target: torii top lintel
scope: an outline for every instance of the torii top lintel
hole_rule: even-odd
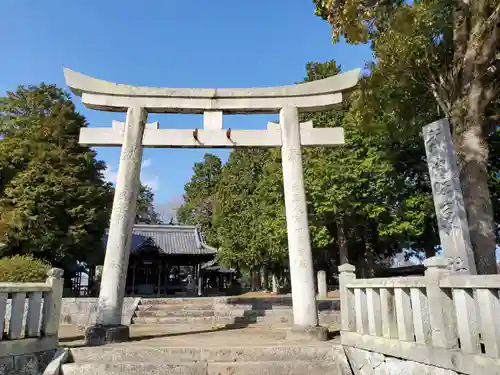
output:
[[[353,70],[320,80],[293,85],[261,88],[230,88],[214,89],[192,88],[162,88],[135,86],[114,83],[87,76],[65,68],[64,72],[67,85],[75,94],[82,97],[82,102],[89,108],[99,110],[117,112],[126,112],[129,107],[141,107],[152,113],[188,113],[199,114],[208,111],[221,111],[227,114],[278,113],[281,108],[288,106],[297,107],[300,111],[309,112],[330,109],[341,103],[344,95],[354,88],[357,84],[360,76],[360,69]]]

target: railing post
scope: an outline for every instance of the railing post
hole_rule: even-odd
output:
[[[346,286],[348,283],[356,279],[354,266],[346,263],[338,267],[340,273],[339,280],[339,288],[341,304],[341,330],[346,331],[353,332],[356,328],[356,315],[355,308],[354,293],[352,289],[348,289]]]
[[[54,336],[58,335],[59,324],[61,312],[63,289],[64,282],[63,278],[64,270],[57,268],[52,268],[47,273],[46,284],[51,287],[51,292],[45,293],[44,298],[43,310],[42,327],[41,331],[43,336]]]
[[[451,291],[445,291],[440,286],[440,280],[450,274],[450,259],[442,257],[432,257],[424,261],[424,264],[427,268],[425,272],[425,276],[427,287],[427,293],[432,342],[433,346],[444,348],[458,348],[458,338],[455,320],[455,310]]]
[[[326,298],[328,293],[327,288],[327,279],[325,270],[321,270],[317,272],[318,295],[319,298]]]

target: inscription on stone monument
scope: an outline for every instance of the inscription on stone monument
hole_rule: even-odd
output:
[[[446,119],[442,119],[423,127],[423,134],[437,220],[440,238],[444,256],[450,258],[452,270],[459,272],[476,273],[476,269],[470,239],[469,230],[460,181],[456,158],[454,153],[450,129]]]

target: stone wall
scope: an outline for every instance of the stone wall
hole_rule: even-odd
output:
[[[454,371],[407,360],[386,356],[382,354],[365,350],[344,346],[344,350],[352,370],[341,375],[346,375],[350,374],[357,375],[431,375],[457,375],[458,373]]]
[[[28,354],[14,355],[0,358],[0,375],[37,375],[41,374],[51,361],[57,349],[53,349],[51,350]]]
[[[97,311],[97,298],[63,298],[60,319],[60,324],[67,325],[87,326],[95,322]],[[139,302],[141,298],[127,297],[124,300],[122,319],[122,324],[129,325]],[[6,312],[6,316],[10,316],[11,303],[10,299],[7,303]],[[27,310],[27,304],[26,302],[25,311],[25,315]]]
[[[84,326],[90,325],[95,322],[97,315],[97,306],[98,298],[63,298],[63,302],[61,312],[61,317],[60,324]],[[122,316],[122,324],[129,325],[141,298],[127,297],[124,300]]]

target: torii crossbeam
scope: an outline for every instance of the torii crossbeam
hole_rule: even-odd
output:
[[[86,106],[93,109],[127,113],[126,123],[114,122],[111,128],[81,128],[80,143],[91,146],[121,146],[121,156],[111,218],[99,300],[97,324],[101,330],[88,330],[103,339],[119,341],[128,338],[128,327],[121,325],[121,320],[125,283],[138,190],[143,147],[172,148],[194,148],[281,147],[282,155],[283,175],[294,321],[294,326],[290,333],[310,336],[327,340],[327,329],[318,326],[315,285],[302,166],[302,147],[313,146],[338,146],[344,143],[344,133],[342,128],[314,128],[311,121],[299,124],[299,111],[308,112],[331,109],[340,104],[345,94],[357,84],[360,71],[356,70],[321,80],[289,86],[266,88],[228,89],[188,89],[154,88],[121,85],[96,79],[65,69],[66,82],[75,94],[79,95]],[[158,123],[146,124],[147,113],[185,113],[204,114],[203,129],[182,130],[176,129],[160,129]],[[266,130],[235,130],[223,128],[223,114],[250,114],[255,113],[280,113],[280,123],[268,123]],[[102,327],[113,327],[105,335]],[[95,337],[87,337],[87,342],[95,342]]]
[[[242,130],[222,129],[222,123],[220,129],[211,128],[197,129],[190,130],[180,129],[159,129],[159,122],[146,124],[142,139],[142,146],[153,148],[225,148],[248,147],[270,148],[282,146],[282,137],[280,125],[276,123],[268,123],[267,130]],[[90,146],[104,146],[121,147],[123,143],[125,126],[124,122],[113,121],[112,128],[81,128],[80,133],[80,144]],[[313,128],[312,120],[300,124],[300,130],[301,146],[331,146],[342,145],[344,141],[344,133],[342,128]]]

